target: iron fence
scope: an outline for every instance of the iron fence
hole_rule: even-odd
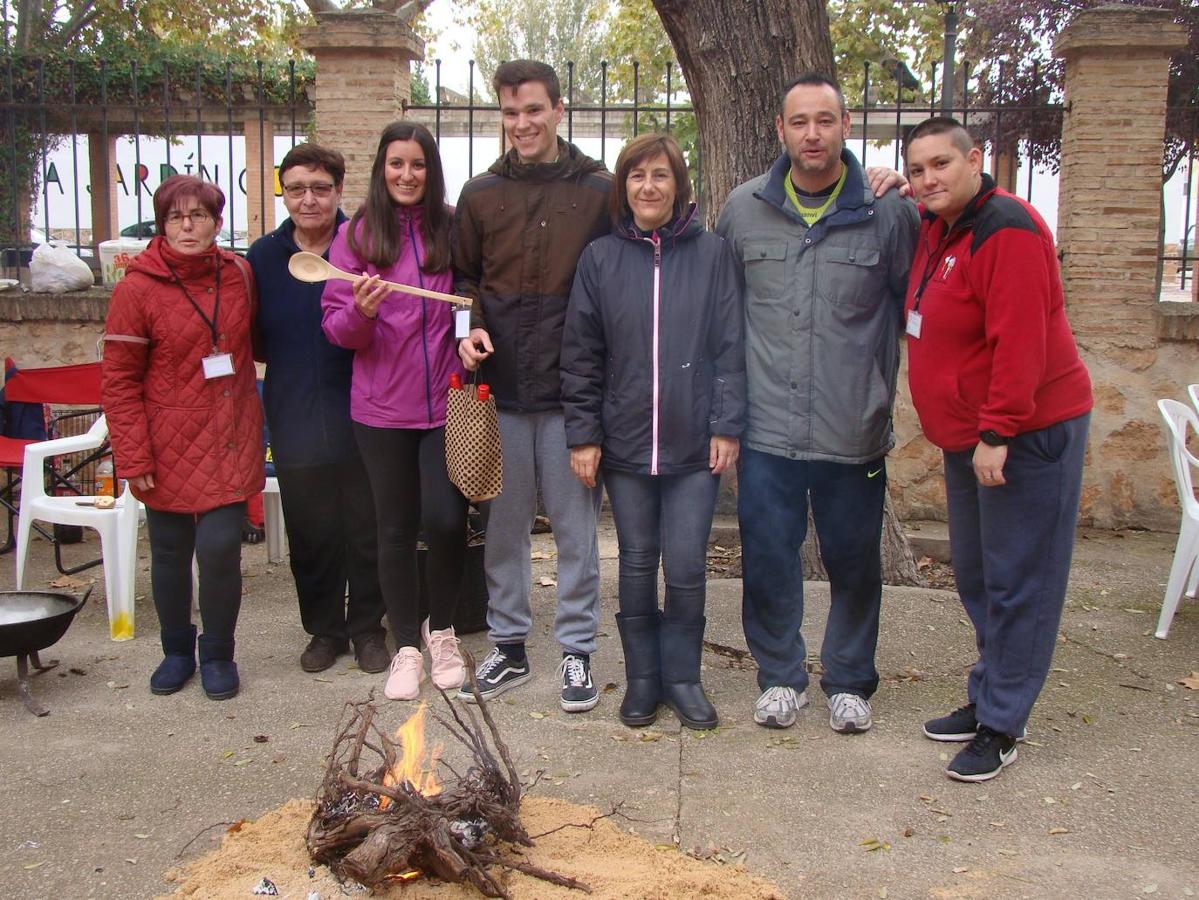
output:
[[[267,130],[287,136],[292,146],[303,137],[313,111],[304,89],[311,80],[311,66],[293,61],[244,65],[199,63],[189,67],[53,57],[29,58],[6,56],[2,62],[0,105],[0,156],[8,173],[0,178],[0,220],[6,267],[27,259],[37,237],[66,239],[80,255],[95,259],[96,243],[110,236],[147,237],[153,230],[150,180],[181,171],[196,174],[220,186],[229,200],[245,193],[245,142],[257,130],[261,171],[271,171],[276,150],[265,147]],[[244,203],[228,202],[223,242],[237,250],[247,211]],[[259,185],[261,215],[274,186]],[[97,223],[116,218],[119,224],[114,230]],[[114,199],[122,208],[115,217],[111,208]],[[157,158],[157,174],[146,165]],[[50,197],[56,187],[61,197]]]
[[[123,232],[142,235],[151,216],[152,183],[175,171],[190,171],[220,185],[228,198],[224,244],[242,250],[253,236],[243,231],[248,220],[268,221],[267,204],[276,203],[276,218],[284,216],[274,168],[285,151],[307,135],[315,112],[306,90],[314,79],[312,64],[293,61],[153,66],[105,61],[7,57],[0,61],[0,154],[8,164],[0,169],[0,246],[6,246],[5,264],[21,263],[35,243],[27,226],[39,227],[45,237],[62,237],[94,261],[99,240]],[[922,81],[897,61],[892,65],[864,64],[859,97],[850,99],[851,145],[863,164],[901,168],[903,141],[909,129],[928,115],[952,114],[961,119],[984,145],[985,158],[1004,185],[1035,204],[1054,222],[1056,163],[1049,138],[1060,133],[1062,108],[1033,74],[1033,104],[1015,101],[1001,69],[984,98],[977,75],[963,66],[953,103],[941,103],[935,62]],[[703,161],[695,135],[694,109],[673,63],[651,73],[634,62],[630,89],[613,89],[607,62],[601,63],[593,94],[582,90],[574,63],[565,66],[566,139],[598,142],[596,156],[607,165],[626,140],[649,128],[682,134],[702,204]],[[502,153],[505,148],[497,104],[480,100],[475,62],[467,62],[466,96],[455,96],[443,82],[443,63],[435,60],[429,103],[408,103],[403,112],[429,126],[446,155],[455,138],[465,137],[463,181],[494,160],[488,140]],[[1185,163],[1184,222],[1194,221],[1195,139],[1199,110],[1193,105],[1171,114],[1189,116],[1190,141]],[[1184,228],[1177,253],[1166,252],[1165,261],[1177,264],[1183,289],[1195,260],[1195,233]],[[882,92],[897,98],[884,104],[874,100]],[[246,183],[249,170],[259,172],[259,183]],[[251,166],[245,153],[258,154]]]

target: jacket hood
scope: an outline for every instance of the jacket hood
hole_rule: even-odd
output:
[[[605,171],[605,165],[587,156],[577,146],[558,137],[558,159],[552,163],[522,164],[514,147],[489,167],[488,172],[502,177],[520,181],[539,182],[555,181],[565,179],[577,179],[594,172]]]
[[[159,235],[151,239],[149,245],[132,259],[126,271],[133,272],[140,272],[156,279],[167,281],[173,281],[175,272],[185,278],[195,276],[202,271],[211,273],[215,259],[219,258],[227,262],[234,254],[219,247],[215,247],[194,258],[194,265],[181,267],[179,263],[169,264],[163,252],[167,246],[165,236]]]
[[[680,214],[664,225],[654,230],[662,242],[669,242],[691,240],[705,231],[696,203],[691,203]],[[614,227],[613,234],[631,240],[641,240],[647,237],[646,233],[637,228],[630,215],[623,218],[620,224]]]

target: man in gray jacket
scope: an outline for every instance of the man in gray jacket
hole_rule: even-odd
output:
[[[759,668],[755,721],[767,727],[789,728],[807,701],[806,647],[802,636],[803,575],[799,552],[806,534],[809,501],[830,586],[831,604],[821,655],[831,728],[844,734],[868,730],[872,724],[869,699],[878,686],[875,657],[882,586],[880,544],[886,477],[884,457],[894,443],[891,414],[897,378],[902,307],[918,229],[917,207],[894,191],[876,199],[846,142],[851,122],[840,87],[824,76],[808,73],[787,86],[775,124],[785,151],[767,173],[734,189],[723,210],[716,230],[732,243],[745,271],[748,413],[739,478],[739,514],[743,553],[743,628]]]

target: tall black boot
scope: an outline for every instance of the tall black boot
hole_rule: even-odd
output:
[[[707,619],[676,620],[663,616],[660,627],[662,686],[665,704],[671,708],[686,727],[699,730],[715,728],[718,723],[717,713],[704,692],[700,680],[703,634]]]
[[[202,635],[198,638],[201,681],[206,694],[211,700],[222,700],[235,697],[239,690],[239,678],[237,666],[233,659],[235,645],[233,638],[225,639],[214,638],[208,635]]]
[[[624,655],[627,686],[619,711],[621,721],[630,727],[648,726],[656,720],[658,707],[662,699],[659,632],[660,613],[655,610],[652,614],[641,616],[616,615]]]
[[[183,629],[163,629],[160,634],[164,658],[152,675],[150,681],[150,688],[153,694],[166,695],[178,692],[193,675],[196,669],[195,651],[196,641],[196,629],[193,624]]]

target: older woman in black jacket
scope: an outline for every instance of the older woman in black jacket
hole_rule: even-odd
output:
[[[703,229],[692,203],[685,159],[670,136],[649,134],[630,141],[617,159],[611,202],[614,232],[589,244],[580,259],[567,312],[561,360],[562,395],[573,470],[582,482],[593,487],[601,470],[613,511],[619,541],[619,626],[628,683],[620,709],[621,720],[631,727],[655,722],[659,703],[665,702],[688,728],[714,728],[719,720],[700,683],[704,615],[706,550],[720,475],[736,463],[745,410],[744,327],[738,264],[724,240]],[[658,609],[657,574],[661,559],[667,584],[663,611]]]

